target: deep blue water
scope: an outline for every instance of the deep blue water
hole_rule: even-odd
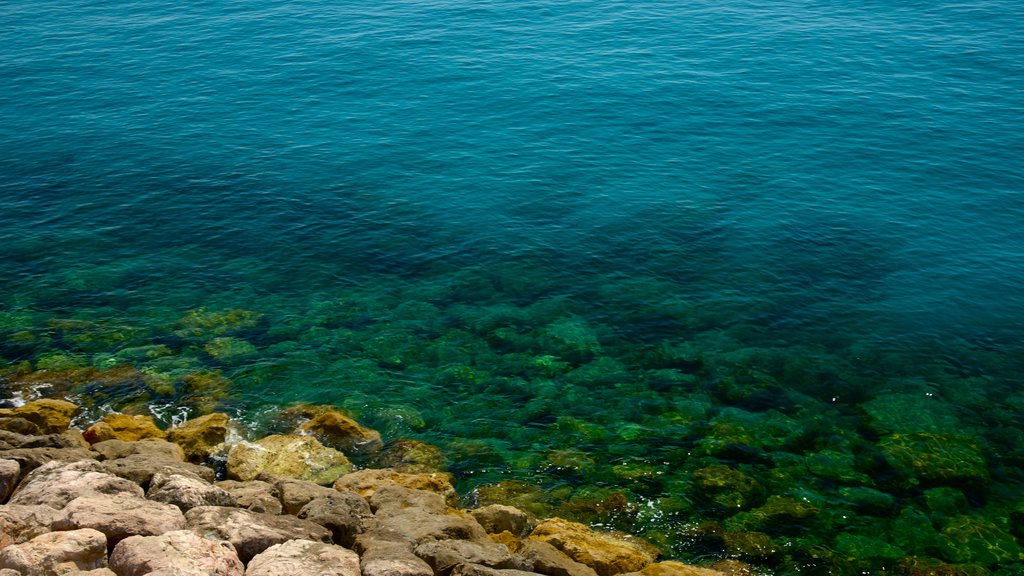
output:
[[[409,435],[443,447],[466,492],[506,477],[543,485],[553,506],[606,496],[617,488],[648,512],[590,518],[580,504],[558,512],[647,533],[673,556],[695,561],[736,555],[775,572],[879,570],[903,555],[1019,573],[1013,516],[1024,482],[1024,376],[1024,21],[1014,1],[459,1],[134,1],[10,0],[0,4],[0,363],[13,370],[130,366],[172,387],[76,388],[67,394],[104,409],[184,410],[190,415],[216,407],[257,424],[275,406],[301,401],[343,405],[393,439]],[[805,498],[823,511],[794,529],[721,510],[695,477],[718,464],[754,477],[763,490],[739,508],[756,511],[772,495]],[[961,434],[984,459],[985,476],[902,470],[890,442],[898,434]],[[797,545],[793,553],[745,554],[693,527],[707,519]],[[199,402],[186,377],[198,372],[226,377],[228,391]],[[824,452],[855,458],[857,475],[815,472],[811,460]],[[849,501],[851,488],[870,489],[895,500],[885,512]],[[961,532],[1003,544],[995,557],[958,547]],[[754,436],[710,442],[735,415]],[[951,489],[964,495],[953,513],[934,502]],[[256,320],[234,324],[214,315],[247,310]],[[31,396],[10,376],[3,397]],[[910,539],[909,517],[927,535]]]

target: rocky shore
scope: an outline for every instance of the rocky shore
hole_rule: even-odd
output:
[[[706,568],[658,560],[656,547],[624,534],[602,532],[562,518],[537,518],[504,503],[463,510],[436,448],[416,441],[396,441],[385,447],[380,435],[330,407],[306,406],[283,410],[279,418],[295,430],[254,440],[242,439],[227,414],[213,413],[164,431],[148,416],[111,414],[81,431],[70,426],[78,407],[63,400],[39,399],[14,408],[0,409],[0,576],[46,576],[72,574],[132,576],[212,575],[465,576],[737,576],[754,573],[748,565],[727,560]],[[349,458],[372,464],[357,470]]]

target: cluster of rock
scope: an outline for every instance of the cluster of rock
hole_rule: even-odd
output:
[[[407,442],[387,458],[397,467],[355,470],[345,454],[381,450],[381,435],[328,408],[304,408],[285,416],[300,420],[296,433],[269,436],[256,442],[225,443],[231,428],[227,415],[213,413],[164,432],[149,417],[112,414],[82,432],[69,428],[76,407],[69,402],[42,399],[12,409],[0,409],[0,576],[44,576],[74,574],[133,576],[209,575],[468,576],[715,576],[745,574],[746,566],[727,562],[708,570],[671,561],[655,562],[657,551],[643,541],[616,534],[592,531],[587,526],[557,518],[535,520],[517,508],[498,504],[470,510],[456,509],[457,496],[447,473],[428,470],[437,451]],[[217,481],[209,458],[226,453],[227,480]]]

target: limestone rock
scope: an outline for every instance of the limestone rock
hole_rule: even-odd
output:
[[[337,494],[335,490],[312,482],[291,478],[273,478],[273,484],[276,489],[285,513],[295,515],[307,504],[315,498]],[[271,481],[270,477],[260,476],[261,480]]]
[[[364,499],[357,494],[349,492],[337,492],[333,494],[317,497],[305,505],[298,513],[298,518],[308,520],[324,527],[331,531],[333,540],[337,544],[347,547],[353,546],[356,537],[365,530],[363,519],[371,516],[370,508]]]
[[[324,446],[314,438],[306,436],[274,435],[262,439],[255,443],[237,444],[229,450],[227,467],[229,476],[234,479],[243,480],[251,480],[264,473],[310,481],[317,484],[328,485],[351,470],[352,466],[343,453]]]
[[[184,512],[198,506],[227,506],[232,507],[237,505],[236,499],[228,492],[195,477],[165,472],[158,472],[153,475],[146,497],[151,500],[175,505]]]
[[[430,513],[441,514],[445,513],[448,508],[446,501],[440,494],[433,492],[408,488],[397,485],[389,486],[385,485],[373,492],[367,499],[371,508],[375,512],[385,512],[412,508],[416,508]]]
[[[66,462],[56,461],[44,464],[27,475],[22,483],[9,500],[9,504],[30,505],[45,505],[58,510],[64,508],[66,504],[81,496],[96,495],[116,495],[121,494],[141,499],[145,494],[139,486],[127,480],[104,472],[100,464],[93,460],[82,460],[77,462]]]
[[[21,419],[29,422],[35,426],[37,431],[28,434],[58,434],[68,429],[72,417],[78,410],[77,406],[69,402],[51,399],[39,399],[27,403],[21,406],[11,409],[0,409],[0,420],[11,418]]]
[[[493,504],[472,510],[471,514],[485,529],[488,533],[495,534],[507,531],[515,535],[521,535],[526,529],[528,517],[526,513],[514,507],[497,504]]]
[[[366,454],[379,451],[382,447],[381,433],[361,425],[354,420],[334,410],[329,410],[318,415],[300,425],[296,431],[297,434],[304,434],[313,436],[324,445],[350,454]]]
[[[174,506],[127,495],[92,495],[78,497],[67,504],[53,525],[54,530],[72,530],[84,528],[91,528],[104,533],[111,548],[125,538],[135,535],[150,536],[185,528],[185,520],[180,510]]]
[[[42,447],[38,448],[19,448],[0,452],[0,458],[14,460],[20,464],[22,475],[46,463],[55,461],[64,462],[73,462],[92,459],[96,457],[96,453],[83,448],[57,448]]]
[[[86,440],[93,444],[107,440],[116,439],[126,441],[136,441],[148,438],[166,439],[166,433],[157,427],[150,416],[120,414],[114,413],[106,416],[99,422],[89,427],[83,434]]]
[[[526,540],[518,553],[533,564],[532,571],[549,576],[596,576],[594,569],[589,566],[575,561],[550,544],[539,540]]]
[[[464,563],[456,566],[451,572],[451,576],[535,576],[534,573],[515,569],[496,569],[476,564],[468,563]]]
[[[504,545],[463,540],[442,540],[425,542],[414,549],[414,553],[428,563],[437,574],[447,574],[460,564],[465,563],[477,564],[493,568],[525,568],[524,563],[515,561],[512,556]]]
[[[179,445],[157,438],[150,438],[139,441],[128,441],[113,439],[98,442],[92,445],[92,449],[101,454],[101,460],[112,460],[138,454],[167,458],[171,460],[184,461],[184,452]]]
[[[443,514],[432,513],[418,508],[410,508],[398,510],[390,510],[385,514],[378,514],[368,521],[367,532],[389,531],[399,534],[407,541],[418,544],[433,540],[472,540],[480,542],[489,541],[485,531],[471,516],[456,510]]]
[[[245,481],[225,480],[214,485],[225,490],[235,497],[238,507],[245,508],[253,512],[277,515],[283,513],[283,508],[277,489],[270,483],[258,480]]]
[[[425,473],[442,472],[446,467],[444,455],[438,447],[421,441],[409,439],[402,439],[390,444],[381,454],[377,461],[377,467],[384,468],[391,468],[399,472],[408,473]]]
[[[120,576],[143,576],[149,574],[160,574],[186,576],[243,576],[244,567],[232,545],[228,542],[208,540],[189,530],[177,530],[154,536],[132,536],[121,541],[114,549],[110,557],[110,567]]]
[[[63,532],[53,532],[41,535],[25,543],[12,545],[0,550],[0,569],[9,569],[18,571],[24,576],[57,576],[74,570],[87,571],[106,566],[107,543],[103,534],[95,530],[82,529]]]
[[[363,576],[434,576],[434,572],[430,565],[413,553],[411,544],[400,535],[385,536],[380,533],[360,535],[355,545],[355,549],[360,552],[360,562]]]
[[[194,462],[201,462],[214,454],[219,452],[229,432],[229,417],[222,413],[213,413],[190,420],[168,431],[168,440],[181,446],[188,460]]]
[[[20,476],[20,466],[17,461],[6,459],[0,459],[0,504],[5,503],[18,483]]]
[[[134,454],[127,457],[104,461],[100,463],[103,470],[136,483],[141,486],[148,487],[155,473],[160,472],[195,476],[211,483],[215,478],[215,473],[212,469],[202,466],[147,454]]]
[[[451,476],[446,473],[433,473],[411,474],[399,472],[389,469],[364,469],[344,475],[335,482],[334,488],[338,490],[344,490],[356,492],[364,497],[368,497],[381,487],[396,485],[419,490],[426,490],[440,494],[451,504],[457,503],[458,497],[451,482]]]
[[[331,543],[331,533],[327,529],[312,522],[288,516],[278,516],[256,513],[241,509],[205,506],[190,509],[185,516],[189,528],[204,537],[217,540],[227,540],[233,544],[241,560],[245,563],[271,546],[293,539],[304,539],[327,543]]]
[[[296,539],[272,546],[254,557],[250,562],[245,573],[246,576],[290,576],[307,574],[321,576],[361,576],[359,557],[352,551],[341,547],[313,541]]]
[[[587,565],[594,569],[599,576],[611,576],[622,573],[639,571],[652,562],[657,555],[655,551],[636,540],[628,540],[610,533],[599,533],[582,524],[571,522],[558,518],[553,518],[541,522],[530,534],[530,539],[544,541],[554,546],[574,560]]]
[[[51,526],[59,516],[58,512],[49,506],[39,505],[2,505],[0,509],[0,550],[10,545],[26,542],[51,530]]]

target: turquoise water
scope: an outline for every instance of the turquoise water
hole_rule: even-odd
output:
[[[342,406],[392,439],[412,437],[441,446],[469,499],[514,495],[523,506],[646,535],[673,557],[693,562],[739,557],[769,574],[908,573],[946,562],[969,574],[1024,572],[1018,536],[1024,536],[1024,233],[1024,25],[1017,2],[868,1],[798,2],[400,1],[376,5],[339,0],[202,2],[13,0],[0,4],[0,391],[10,400],[61,393],[90,407],[87,418],[109,409],[151,411],[164,420],[225,409],[259,430],[271,428],[275,407],[310,401]]]

